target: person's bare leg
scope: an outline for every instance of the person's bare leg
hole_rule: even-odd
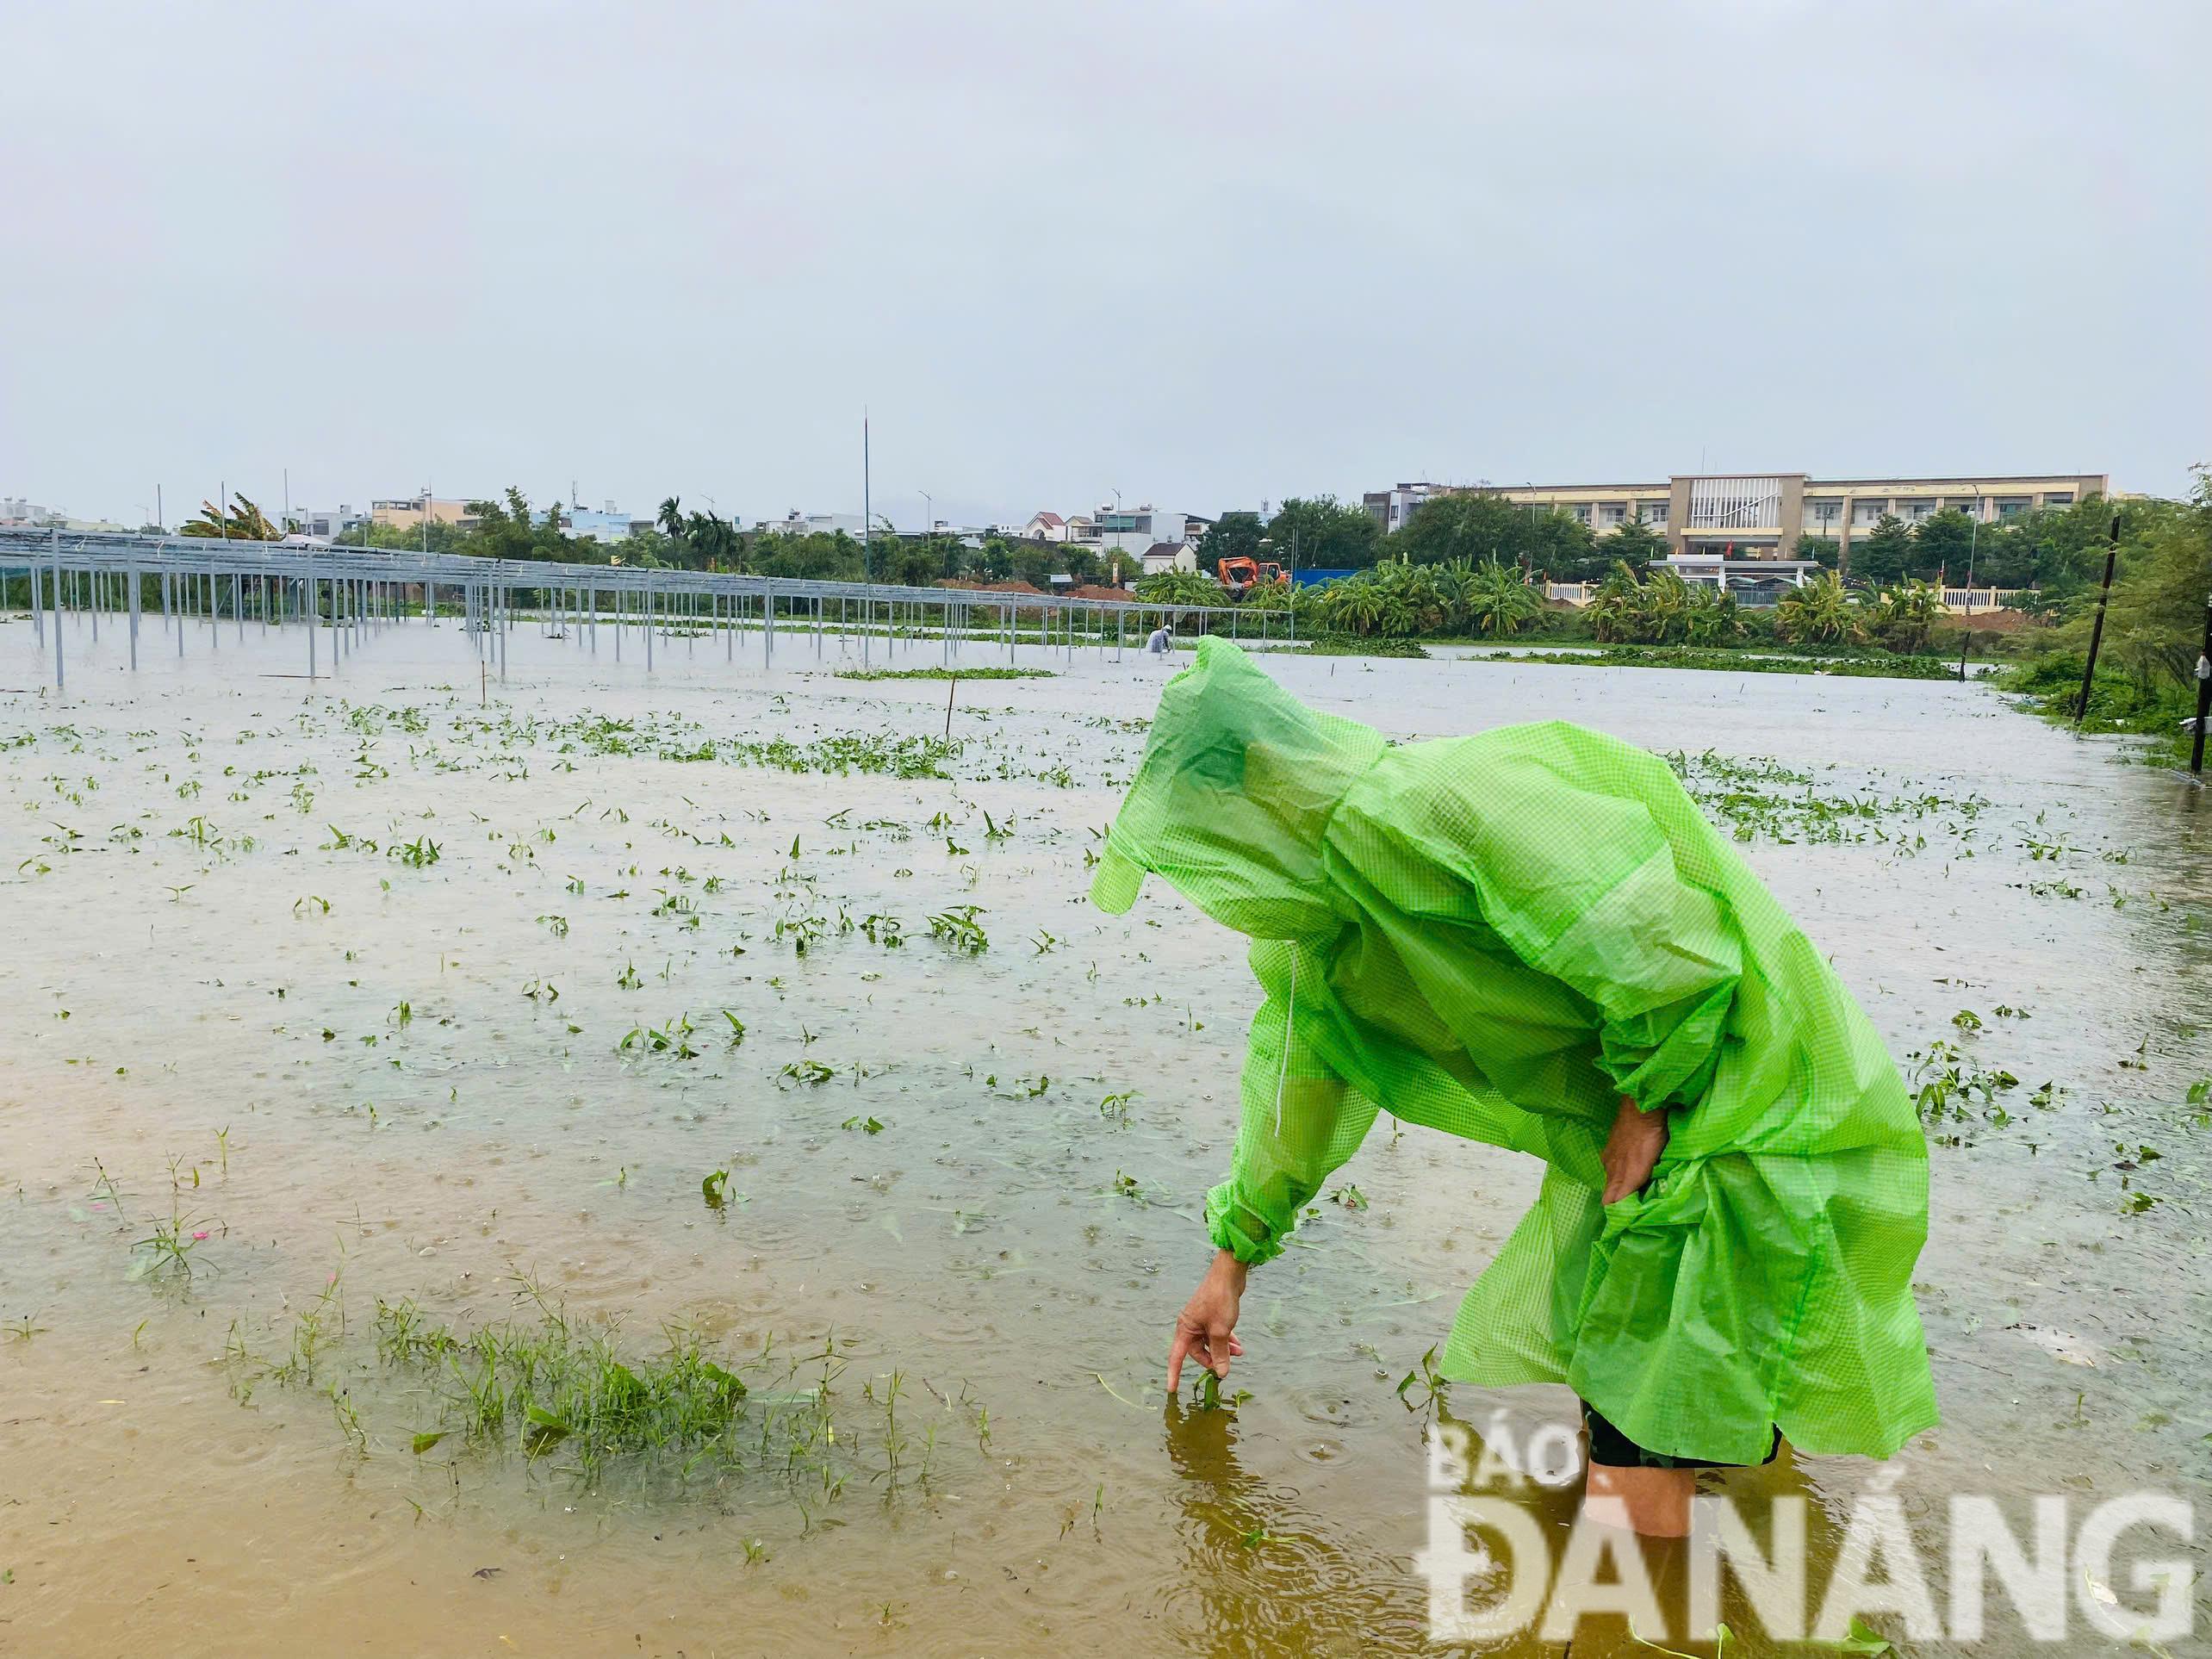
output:
[[[1650,1538],[1681,1538],[1687,1535],[1695,1484],[1694,1470],[1612,1466],[1593,1462],[1588,1464],[1583,1513],[1596,1523],[1623,1528]]]

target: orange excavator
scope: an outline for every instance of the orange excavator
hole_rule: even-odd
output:
[[[1218,560],[1217,570],[1220,581],[1233,598],[1241,598],[1249,588],[1257,584],[1285,586],[1289,579],[1279,563],[1262,562],[1247,556],[1234,556]]]

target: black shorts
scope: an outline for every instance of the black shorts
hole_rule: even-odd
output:
[[[1743,1466],[1713,1460],[1681,1457],[1650,1451],[1636,1444],[1586,1400],[1580,1404],[1588,1437],[1588,1458],[1591,1463],[1618,1468],[1674,1469],[1732,1468]],[[1774,1462],[1779,1452],[1780,1433],[1776,1426],[1762,1465]]]

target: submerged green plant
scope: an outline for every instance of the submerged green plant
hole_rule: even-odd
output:
[[[425,835],[410,842],[395,843],[389,848],[388,856],[398,860],[410,867],[421,868],[438,862],[442,855],[439,847]]]
[[[928,918],[931,936],[946,943],[960,954],[981,954],[989,949],[989,937],[976,919],[982,912],[981,907],[971,904],[953,906]]]
[[[855,1476],[879,1484],[889,1497],[907,1480],[926,1480],[935,1442],[934,1427],[924,1438],[918,1466],[909,1457],[916,1444],[902,1415],[903,1374],[892,1371],[886,1388],[867,1385],[850,1405],[837,1388],[849,1359],[837,1339],[785,1353],[768,1338],[747,1358],[722,1356],[687,1324],[664,1325],[661,1349],[641,1356],[626,1349],[614,1324],[575,1318],[525,1279],[516,1296],[526,1316],[463,1330],[429,1320],[412,1301],[377,1304],[376,1355],[384,1370],[414,1374],[411,1399],[427,1399],[430,1415],[408,1437],[417,1456],[452,1438],[477,1451],[511,1450],[530,1462],[552,1460],[588,1486],[618,1469],[643,1482],[687,1487],[704,1475],[718,1481],[754,1474],[775,1479],[805,1507],[835,1502]],[[712,1202],[724,1190],[714,1171],[702,1185]]]
[[[999,667],[955,669],[941,667],[912,669],[838,670],[833,677],[854,681],[975,680],[997,681],[1057,677],[1053,670]]]

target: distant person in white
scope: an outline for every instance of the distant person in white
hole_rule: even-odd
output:
[[[1165,657],[1173,649],[1173,633],[1171,623],[1164,622],[1148,638],[1146,649],[1148,655]]]

